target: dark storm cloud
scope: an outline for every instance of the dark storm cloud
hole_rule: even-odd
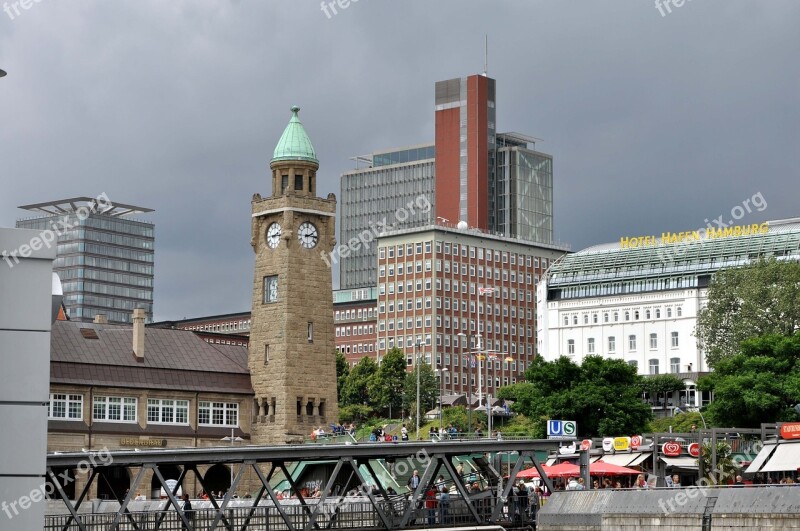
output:
[[[249,309],[253,258],[249,245],[249,202],[253,192],[269,193],[268,162],[289,116],[289,106],[298,104],[321,161],[320,193],[338,192],[339,174],[353,166],[348,157],[384,148],[433,141],[433,82],[483,71],[483,35],[490,34],[489,74],[498,80],[498,130],[524,132],[545,139],[537,148],[555,155],[556,235],[576,248],[632,235],[698,227],[760,191],[770,206],[748,220],[797,216],[797,125],[800,121],[800,76],[795,55],[800,43],[796,28],[800,6],[792,0],[763,2],[692,0],[663,17],[651,1],[403,1],[360,0],[328,18],[317,1],[179,1],[61,2],[42,0],[13,18],[0,12],[0,66],[10,74],[0,81],[0,225],[9,226],[22,214],[15,205],[105,191],[112,200],[154,208],[157,237],[155,313],[158,320]]]

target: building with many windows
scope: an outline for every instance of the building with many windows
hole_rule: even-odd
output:
[[[334,318],[336,349],[344,355],[350,365],[354,366],[362,357],[370,357],[377,358],[376,347],[377,301],[377,288],[361,288],[363,289],[340,290],[334,291]]]
[[[460,221],[485,232],[548,245],[553,243],[553,157],[535,150],[535,138],[517,133],[496,133],[496,81],[484,75],[472,75],[435,83],[435,142],[401,149],[386,150],[354,158],[357,168],[341,175],[340,220],[340,241],[346,243],[366,234],[377,236],[383,232],[438,224],[454,226]],[[366,245],[352,246],[347,255],[331,257],[340,265],[340,289],[376,286],[375,245]]]
[[[381,237],[378,244],[378,274],[377,355],[382,356],[395,346],[406,353],[408,366],[413,367],[417,360],[431,364],[443,375],[443,388],[447,394],[494,394],[500,386],[516,383],[535,356],[536,331],[535,288],[545,270],[566,252],[567,248],[508,239],[474,229],[456,229],[433,225],[417,229],[398,230]]]
[[[54,270],[61,279],[64,293],[64,305],[71,320],[86,322],[92,322],[97,314],[102,314],[112,323],[130,323],[131,312],[137,308],[145,309],[148,321],[152,320],[153,311],[154,253],[154,223],[134,219],[130,216],[153,212],[152,209],[112,202],[102,194],[99,198],[79,197],[29,205],[18,207],[36,213],[37,217],[17,220],[17,228],[35,229],[53,234],[57,242],[57,257],[54,263]]]
[[[600,355],[624,360],[637,368],[641,375],[675,374],[684,379],[688,387],[669,406],[699,407],[711,399],[696,392],[696,378],[708,371],[705,356],[694,335],[698,314],[707,300],[707,289],[712,276],[721,269],[745,265],[762,257],[776,257],[780,259],[800,259],[800,218],[751,225],[677,233],[663,233],[660,239],[654,236],[623,238],[618,242],[594,246],[563,257],[552,265],[538,288],[538,351],[549,362],[565,355],[578,363],[587,355]]]
[[[133,326],[56,320],[51,333],[50,396],[48,408],[48,451],[79,451],[83,449],[134,449],[220,446],[223,436],[240,437],[244,444],[250,438],[254,399],[247,359],[247,347],[211,344],[189,331],[145,327],[143,312],[133,318]],[[94,481],[91,498],[111,498],[126,491],[132,479],[130,471],[123,468],[111,467],[103,472],[106,481]],[[219,465],[200,469],[200,473],[220,490],[227,490],[231,471]],[[144,483],[148,488],[142,495],[158,498],[159,485],[150,472]],[[87,479],[85,475],[79,475],[67,486],[71,495],[81,491]],[[195,482],[190,492],[198,492],[200,486]],[[180,472],[176,467],[171,479],[177,479]]]

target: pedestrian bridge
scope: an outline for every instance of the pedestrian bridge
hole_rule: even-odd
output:
[[[47,472],[53,494],[45,524],[46,531],[153,530],[227,530],[272,529],[292,531],[339,528],[352,529],[460,528],[523,527],[530,523],[528,511],[520,510],[510,490],[519,471],[533,464],[552,492],[552,487],[536,455],[557,449],[558,440],[478,440],[308,445],[265,447],[256,446],[132,451],[63,453],[47,455]],[[231,486],[223,496],[192,500],[192,511],[184,511],[178,492],[183,484],[190,495],[189,474],[204,492],[209,490],[197,468],[217,464],[229,466],[232,477]],[[114,500],[86,500],[94,481],[103,481],[110,466],[137,471],[127,492],[114,492]],[[416,488],[401,487],[375,470],[391,462],[395,477],[401,468],[419,470],[420,481]],[[319,489],[312,495],[306,486],[299,484],[288,468],[314,463]],[[166,500],[140,500],[133,499],[147,476],[160,486]],[[87,475],[82,487],[71,500],[63,486],[64,470]],[[505,469],[497,471],[487,456],[510,453],[519,457]],[[161,470],[180,471],[178,478],[169,481]],[[436,484],[444,484],[447,495],[434,496]],[[233,497],[236,492],[253,492],[251,499]],[[275,488],[280,482],[289,486],[283,493]],[[464,462],[471,464],[469,474],[461,470]]]

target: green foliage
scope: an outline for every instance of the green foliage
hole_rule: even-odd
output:
[[[399,413],[402,406],[402,390],[407,376],[405,355],[402,350],[394,346],[383,358],[379,368],[368,384],[368,390],[371,403],[376,410],[391,409],[393,414]]]
[[[789,337],[771,335],[744,341],[738,354],[720,359],[713,373],[699,380],[698,387],[704,390],[714,390],[714,399],[706,409],[717,425],[758,428],[762,422],[794,421],[799,419],[792,406],[800,402],[800,331]]]
[[[734,462],[731,446],[725,442],[718,442],[716,448],[716,469],[712,469],[712,446],[711,442],[707,442],[702,445],[700,459],[702,459],[704,475],[712,484],[726,484],[729,479],[734,479],[738,470]]]
[[[341,394],[348,375],[349,375],[349,366],[343,353],[337,350],[335,352],[337,383],[337,397],[339,402],[341,403]]]
[[[700,413],[696,412],[687,412],[678,415],[656,419],[651,422],[645,431],[649,433],[652,432],[669,432],[672,425],[672,431],[679,433],[690,433],[692,426],[696,426],[697,430],[703,429],[704,424]],[[708,427],[710,428],[713,426],[709,424]]]
[[[472,433],[476,426],[487,426],[487,414],[483,411],[473,411],[471,415],[472,426],[468,426],[469,415],[466,407],[462,406],[456,406],[443,409],[443,424],[446,428],[450,423],[457,429],[459,433]]]
[[[545,424],[547,419],[575,420],[580,436],[608,436],[642,432],[652,416],[649,406],[642,401],[640,396],[642,381],[635,369],[621,360],[607,359],[597,356],[586,357],[580,367],[564,356],[553,362],[546,362],[538,357],[525,374],[526,382],[505,387],[500,390],[499,397],[514,400],[513,410],[530,418],[536,424]]]
[[[374,360],[368,357],[364,357],[355,365],[349,373],[342,388],[340,406],[357,405],[371,405],[369,393],[369,382],[377,372],[378,368]]]
[[[788,336],[800,329],[800,263],[793,261],[780,261],[774,259],[762,260],[750,266],[719,271],[714,277],[709,288],[707,305],[699,314],[695,333],[706,354],[708,365],[715,369],[723,359],[736,355],[742,342],[749,338],[773,334]]]
[[[421,363],[411,372],[406,374],[405,381],[403,388],[403,407],[410,412],[413,418],[416,414],[417,372],[419,370],[420,386],[420,413],[423,417],[426,412],[437,407],[439,394],[439,384],[438,379],[431,366],[425,363]]]
[[[370,406],[362,404],[351,404],[339,408],[339,421],[344,423],[353,422],[363,422],[372,416],[374,412]]]
[[[517,414],[508,422],[499,429],[503,434],[516,435],[522,435],[534,438],[546,438],[546,423],[541,422],[521,414]]]
[[[663,407],[666,409],[667,405],[666,395],[679,390],[685,389],[686,386],[682,379],[673,374],[664,374],[660,375],[650,376],[642,378],[642,391],[647,392],[652,402],[655,404],[658,398],[664,395]]]

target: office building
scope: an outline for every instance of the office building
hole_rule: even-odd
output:
[[[377,350],[379,358],[396,346],[404,351],[410,368],[418,358],[444,374],[443,389],[450,394],[488,393],[493,396],[500,386],[516,383],[535,357],[535,286],[546,269],[567,251],[564,247],[512,240],[474,229],[459,229],[432,225],[427,227],[394,231],[380,238],[378,246],[378,291]]]
[[[341,176],[341,215],[340,238],[343,243],[371,231],[377,234],[386,230],[407,229],[434,224],[455,227],[461,221],[479,230],[529,242],[553,244],[553,157],[535,150],[535,138],[517,133],[496,133],[496,81],[484,75],[473,75],[435,83],[435,143],[384,151],[354,158],[358,168]],[[348,289],[375,286],[375,245],[366,245],[352,250],[346,257],[335,257],[340,263],[340,289]],[[424,196],[431,209],[407,215],[402,209]]]
[[[538,351],[548,362],[565,355],[579,364],[587,354],[625,360],[643,375],[675,374],[683,379],[687,386],[673,406],[700,407],[711,399],[710,394],[696,392],[697,378],[710,370],[694,333],[698,314],[705,305],[710,278],[721,269],[745,265],[762,257],[774,256],[780,259],[800,259],[800,218],[716,230],[712,229],[683,233],[663,233],[659,239],[655,236],[621,238],[620,242],[598,245],[564,257],[552,265],[538,288]]]
[[[376,334],[378,310],[377,305],[377,288],[366,288],[334,291],[334,317],[336,349],[343,354],[351,367],[358,363],[363,357],[371,357],[377,360],[376,343]]]
[[[17,220],[17,228],[34,229],[54,236],[57,243],[57,257],[54,263],[54,269],[63,283],[64,305],[71,320],[91,323],[98,314],[105,315],[109,323],[130,324],[131,312],[137,308],[144,308],[148,322],[153,319],[154,248],[154,224],[132,218],[131,216],[153,212],[152,209],[112,202],[102,194],[99,198],[79,197],[29,205],[18,207],[41,215],[36,217]]]
[[[434,188],[435,161],[434,146],[430,144],[383,152],[377,152],[370,155],[356,157],[357,164],[367,164],[363,167],[342,174],[340,198],[341,211],[340,242],[346,243],[363,235],[362,239],[373,238],[387,229],[422,226],[433,222],[435,197]],[[340,270],[340,289],[344,290],[376,286],[375,242],[371,239],[367,244],[353,250],[345,257],[336,255],[330,258],[339,262]],[[407,208],[413,206],[413,211]]]

